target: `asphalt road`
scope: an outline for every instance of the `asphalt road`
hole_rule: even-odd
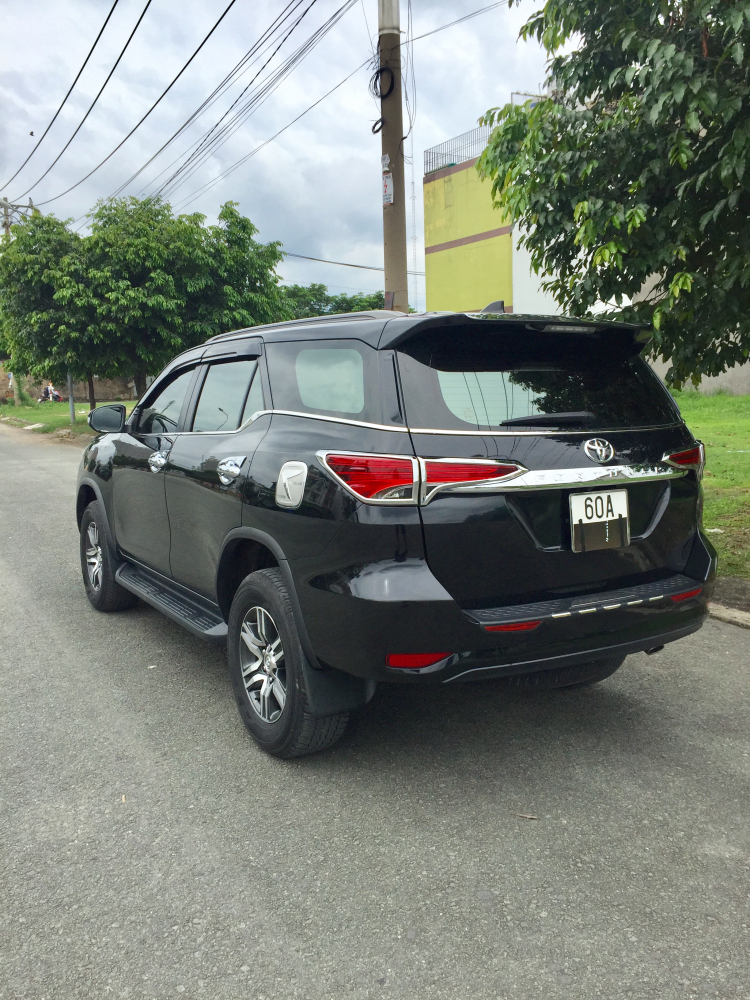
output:
[[[0,426],[0,1000],[204,997],[213,1000],[366,1000],[497,1000],[750,997],[750,796],[750,632],[716,622],[655,656],[633,655],[615,676],[591,690],[516,696],[488,683],[428,691],[383,687],[332,752],[283,763],[256,751],[234,708],[224,657],[147,607],[106,617],[89,608],[80,580],[72,496],[80,449]]]

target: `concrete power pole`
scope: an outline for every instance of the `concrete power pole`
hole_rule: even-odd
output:
[[[381,97],[381,123],[383,186],[383,218],[385,285],[385,308],[408,313],[407,251],[402,96],[400,23],[399,0],[378,0],[379,30],[379,89]]]

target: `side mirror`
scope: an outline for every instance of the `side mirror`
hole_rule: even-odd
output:
[[[92,429],[100,433],[116,433],[121,431],[124,427],[126,416],[126,409],[124,405],[120,404],[111,404],[97,407],[88,414],[88,422]]]

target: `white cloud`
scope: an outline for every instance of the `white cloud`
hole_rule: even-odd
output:
[[[375,265],[382,264],[379,140],[370,130],[379,112],[367,89],[368,71],[363,69],[290,129],[188,207],[214,219],[220,203],[232,199],[259,227],[261,240],[281,239],[286,249],[308,255]],[[111,5],[110,0],[30,0],[3,4],[4,55],[0,86],[4,112],[0,122],[0,182],[5,196],[15,198],[39,177],[63,146],[106,77],[146,0],[120,0],[102,39],[63,112],[26,168],[9,186],[6,180],[24,159],[47,124],[79,68]],[[517,41],[518,29],[536,5],[501,7],[414,44],[417,102],[414,142],[417,207],[418,270],[424,270],[421,191],[423,150],[472,128],[485,109],[508,101],[512,91],[538,91],[544,77],[544,56],[536,44]],[[183,64],[226,6],[226,0],[153,0],[139,30],[86,124],[51,173],[29,193],[37,203],[55,196],[82,177],[124,137]],[[285,5],[283,0],[239,1],[163,103],[115,156],[80,187],[44,208],[62,217],[78,218],[135,172],[201,103]],[[348,74],[371,53],[363,11],[373,33],[377,23],[377,0],[361,0],[225,145],[171,197],[174,205],[268,138]],[[380,274],[290,259],[280,269],[286,281],[322,281],[334,290],[374,290],[382,286]],[[481,0],[413,0],[414,34],[422,34],[485,5]],[[135,194],[194,139],[217,120],[248,80],[243,79],[127,190]],[[340,6],[341,0],[318,0],[287,48],[298,43]],[[419,305],[424,307],[423,279],[419,279]],[[411,236],[411,205],[407,206],[407,229]],[[402,0],[402,23],[406,22],[406,1]],[[407,166],[407,197],[412,176]]]

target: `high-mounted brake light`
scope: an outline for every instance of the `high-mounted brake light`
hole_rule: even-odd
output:
[[[488,460],[472,459],[420,459],[421,471],[421,502],[426,503],[439,491],[465,491],[475,489],[484,484],[489,485],[514,477],[528,470],[518,464]]]
[[[485,631],[496,632],[514,632],[529,631],[535,629],[541,624],[541,620],[530,621],[504,624],[484,627]]]
[[[705,450],[703,444],[699,442],[696,446],[679,452],[665,455],[663,461],[674,467],[687,470],[691,468],[695,470],[699,479],[702,478],[703,470],[705,462]]]
[[[385,501],[407,503],[415,503],[417,476],[416,460],[397,456],[337,453],[328,453],[319,455],[322,462],[349,491],[361,499],[372,502]]]
[[[418,669],[433,665],[454,654],[450,652],[440,652],[438,653],[404,654],[388,654],[386,658],[386,665],[395,668]]]

